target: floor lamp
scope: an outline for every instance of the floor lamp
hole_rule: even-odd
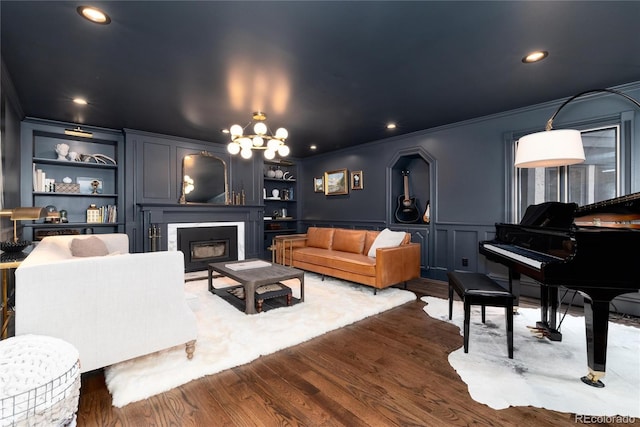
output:
[[[627,95],[614,89],[594,89],[579,93],[568,99],[559,107],[548,121],[544,131],[527,135],[520,138],[517,147],[514,165],[519,168],[531,168],[565,166],[585,162],[585,156],[580,131],[567,129],[553,130],[553,122],[559,112],[568,104],[575,99],[588,94],[603,92],[619,95],[625,98],[640,108],[640,102]]]

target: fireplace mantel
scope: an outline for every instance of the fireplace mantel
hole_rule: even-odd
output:
[[[142,216],[143,230],[145,234],[144,245],[144,251],[150,251],[152,247],[149,235],[152,231],[158,233],[159,237],[156,241],[156,250],[167,250],[167,224],[178,223],[240,222],[244,222],[245,240],[244,245],[246,258],[258,258],[262,251],[262,246],[264,206],[260,205],[221,205],[199,204],[187,204],[145,203],[137,205]]]

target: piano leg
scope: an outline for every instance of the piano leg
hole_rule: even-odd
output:
[[[540,297],[541,319],[536,325],[537,329],[542,332],[544,336],[548,338],[552,341],[562,341],[562,334],[556,329],[557,327],[558,289],[555,287],[551,287],[540,283]]]
[[[584,297],[584,305],[586,337],[588,363],[589,373],[580,379],[586,384],[600,388],[605,386],[600,380],[605,375],[609,312],[609,301],[594,300],[586,294],[582,293]]]
[[[559,291],[557,287],[548,287],[549,306],[550,310],[549,319],[549,325],[551,329],[556,330],[557,326],[557,311],[559,304],[559,299],[558,297]]]
[[[509,270],[509,291],[514,297],[514,312],[516,312],[519,305],[520,287],[520,281],[521,275],[519,272],[515,271],[511,268]]]

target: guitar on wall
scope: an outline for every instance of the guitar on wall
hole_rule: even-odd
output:
[[[404,195],[398,196],[398,205],[396,209],[395,216],[396,220],[401,223],[414,223],[418,221],[421,216],[416,204],[416,197],[409,197],[409,183],[408,179],[409,171],[403,170],[402,173],[404,180]]]
[[[422,219],[423,222],[427,224],[431,223],[430,222],[430,215],[431,217],[430,208],[430,201],[427,201],[424,213]]]

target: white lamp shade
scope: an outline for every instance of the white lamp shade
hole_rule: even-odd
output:
[[[232,137],[235,136],[241,136],[243,133],[243,129],[240,125],[234,124],[236,125],[231,126],[229,130]]]
[[[258,147],[259,147],[263,146],[264,142],[263,138],[259,136],[256,136],[252,138],[253,146]]]
[[[240,152],[241,157],[245,159],[248,159],[252,157],[252,152],[250,148],[248,149],[243,148]]]
[[[229,153],[233,155],[237,155],[240,151],[241,148],[239,144],[234,142],[232,142],[228,144],[227,148]]]
[[[515,161],[515,166],[521,168],[553,167],[570,165],[585,162],[585,156],[580,132],[576,130],[550,130],[527,135],[519,139],[516,152]]]
[[[273,151],[276,151],[281,144],[281,141],[280,141],[276,139],[269,139],[267,143],[267,147]]]
[[[275,137],[280,139],[283,140],[287,138],[288,136],[288,131],[284,128],[279,128],[276,130]]]
[[[264,135],[267,131],[267,127],[263,122],[259,122],[254,125],[254,130],[257,135]]]
[[[275,157],[275,151],[271,149],[266,149],[264,153],[264,157],[269,160],[274,159]]]
[[[243,149],[249,149],[252,147],[253,143],[251,139],[247,137],[241,137],[243,138],[239,138],[237,141]]]
[[[278,154],[282,157],[287,157],[290,152],[290,151],[289,147],[283,144],[278,149]]]

